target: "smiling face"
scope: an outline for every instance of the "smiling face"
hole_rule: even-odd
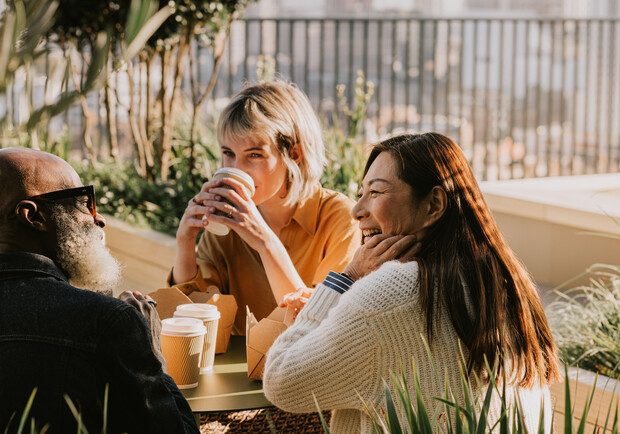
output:
[[[257,206],[271,200],[281,200],[286,194],[287,169],[282,157],[274,144],[259,144],[246,140],[235,140],[221,145],[222,159],[222,167],[237,168],[249,174],[254,180],[256,191],[252,199]]]
[[[354,219],[358,220],[363,236],[363,243],[367,242],[372,236],[380,233],[396,235],[405,234],[417,234],[420,240],[424,234],[426,228],[430,225],[427,213],[428,205],[427,198],[416,200],[412,187],[397,177],[398,168],[395,160],[389,152],[381,152],[370,167],[363,180],[358,201],[352,209],[351,213]]]

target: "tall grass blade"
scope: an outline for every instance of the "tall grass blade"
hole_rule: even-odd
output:
[[[464,432],[464,428],[462,420],[462,414],[461,416],[462,411],[460,406],[457,401],[457,400],[454,401],[455,413],[455,432],[456,434],[460,434]]]
[[[464,397],[464,407],[461,408],[461,411],[466,422],[468,432],[473,433],[475,432],[475,405],[473,401],[473,397],[471,389],[461,363],[459,361],[459,367],[461,379],[461,385]]]
[[[619,414],[619,404],[617,400],[616,402],[614,420],[612,426],[612,430],[611,430],[613,434],[618,434],[619,426],[618,416]]]
[[[447,372],[444,384],[445,384],[445,389],[444,393],[445,399],[438,398],[438,401],[442,403],[444,407],[446,416],[446,424],[448,433],[451,433],[453,431],[453,427],[452,412],[449,410],[454,407],[453,402],[454,404],[454,398],[449,387],[447,379]],[[452,395],[452,402],[450,400]]]
[[[584,434],[587,420],[587,416],[589,412],[596,390],[596,378],[592,387],[592,391],[589,394],[583,409],[580,422],[576,432],[579,434]]]
[[[373,428],[374,428],[376,433],[378,434],[382,434],[384,432],[383,431],[378,421],[379,415],[375,408],[371,408],[365,401],[357,391],[356,392],[356,393],[358,397],[364,406],[373,424]]]
[[[394,402],[387,382],[383,380],[384,389],[385,393],[386,405],[386,420],[390,434],[402,434],[402,430]]]
[[[422,333],[421,335],[422,341],[425,347],[427,355],[432,367],[437,382],[439,383],[440,379],[438,371],[431,352],[430,347],[427,342],[426,339]],[[460,346],[460,341],[459,343],[459,347],[462,352],[462,348]]]
[[[483,404],[480,410],[478,424],[476,432],[478,434],[485,434],[487,425],[487,419],[493,393],[494,389],[494,381],[488,385]]]
[[[612,400],[607,410],[605,421],[603,428],[603,432],[606,432],[609,421],[610,420],[611,412],[613,408],[613,403],[614,401]],[[615,395],[616,388],[620,382],[620,380],[618,380],[614,385],[614,386],[611,393]],[[618,404],[620,403],[620,399],[616,399],[616,417],[618,414]]]
[[[313,393],[313,398],[316,406],[323,429],[326,434],[330,434],[330,431],[328,426],[324,418],[315,395]]]
[[[273,434],[277,434],[277,431],[269,409],[266,409],[265,412],[265,416],[267,420],[269,427],[270,433]]]
[[[19,434],[23,431],[28,415],[32,407],[38,388],[36,386],[31,393],[31,394],[28,400],[20,421],[17,432]]]
[[[565,364],[565,377],[564,375],[565,383],[565,392],[564,415],[564,434],[573,434],[572,423],[572,415],[571,396],[569,379],[568,374],[568,368]]]
[[[4,434],[8,434],[9,428],[10,427],[12,422],[14,418],[16,413],[13,413],[9,418],[8,423],[7,421],[7,426],[5,427]]]
[[[125,39],[126,43],[130,43],[136,36],[140,28],[143,24],[154,12],[157,6],[152,0],[131,0],[125,30]]]
[[[405,410],[408,423],[412,432],[416,423],[416,417],[414,412],[410,394],[406,380],[403,366],[401,364],[401,381],[398,381],[397,377],[391,372],[392,380],[394,385],[399,399],[402,405]]]
[[[107,72],[108,57],[110,52],[111,36],[112,32],[109,28],[108,30],[99,32],[96,38],[93,48],[93,52],[91,57],[91,61],[86,74],[86,79],[82,88],[81,91],[84,94],[94,88],[104,79]]]
[[[108,412],[109,392],[109,383],[106,383],[106,384],[104,392],[103,415],[103,420],[102,433],[105,434],[107,433]]]
[[[424,403],[421,387],[417,370],[414,370],[414,384],[416,400],[416,410],[418,422],[419,427],[421,432],[425,433],[428,432],[432,432],[432,424],[429,418],[428,412]],[[434,421],[438,418],[436,413],[433,417]]]
[[[539,421],[537,433],[540,434],[545,434],[545,418],[544,403],[541,403]]]
[[[63,396],[69,408],[72,413],[78,424],[78,431],[76,432],[81,433],[88,434],[88,431],[83,422],[81,417],[81,413],[79,412],[78,411],[71,399],[67,394],[64,394]]]
[[[170,16],[175,11],[174,7],[165,6],[147,19],[147,20],[142,22],[139,30],[131,40],[126,40],[127,48],[124,53],[125,61],[129,62],[144,46],[148,40],[157,30]]]

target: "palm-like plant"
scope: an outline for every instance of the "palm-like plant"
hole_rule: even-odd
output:
[[[615,378],[620,378],[618,368],[620,364],[620,266],[593,264],[584,274],[589,276],[589,284],[576,287],[563,292],[557,291],[557,299],[547,307],[546,311],[556,343],[565,362],[574,365]]]

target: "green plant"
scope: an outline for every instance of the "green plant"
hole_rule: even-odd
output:
[[[36,386],[31,393],[20,418],[19,424],[17,429],[16,434],[26,433],[25,429],[29,414],[32,408],[38,389]],[[77,434],[88,434],[88,430],[84,425],[81,418],[81,413],[67,394],[64,394],[63,397],[78,425],[77,430]],[[107,434],[108,409],[109,384],[106,384],[104,392],[103,407],[102,434]],[[50,424],[46,423],[40,430],[38,430],[36,421],[32,417],[30,420],[30,430],[26,432],[32,434],[45,434],[50,428]],[[9,420],[5,428],[4,433],[8,433],[16,414],[14,413]]]
[[[97,163],[90,137],[90,118],[87,114],[86,93],[104,85],[108,74],[109,55],[113,42],[120,41],[129,48],[125,53],[133,53],[140,49],[146,40],[171,12],[170,7],[155,13],[155,0],[132,0],[128,12],[116,21],[113,27],[104,15],[97,15],[103,10],[89,2],[43,2],[35,0],[8,1],[0,19],[0,101],[6,109],[0,119],[0,146],[26,141],[29,146],[36,148],[48,140],[46,124],[55,116],[66,111],[76,101],[80,101],[86,118],[84,134],[84,145],[92,162]],[[60,92],[53,102],[44,101],[42,105],[36,108],[30,105],[28,119],[13,126],[13,111],[19,109],[19,105],[12,101],[10,94],[15,81],[19,78],[24,80],[25,93],[32,94],[35,65],[36,60],[50,51],[50,46],[43,41],[51,39],[55,34],[65,56],[63,61],[55,62],[49,75],[54,77],[56,69],[62,72],[58,75],[63,77]],[[77,54],[79,50],[79,55],[86,57],[84,74],[80,77],[72,60],[72,53]],[[92,21],[83,21],[72,16],[69,20],[62,19],[74,12],[86,19],[94,14],[101,19]],[[81,15],[78,5],[82,5],[88,12]],[[114,3],[104,2],[110,10],[114,8]],[[70,89],[69,77],[73,78],[74,89]],[[85,28],[76,28],[74,23],[81,23]],[[67,25],[68,20],[73,24]]]
[[[160,178],[165,181],[175,175],[172,165],[174,116],[179,107],[182,95],[181,86],[184,76],[189,75],[189,100],[191,104],[189,146],[193,145],[198,140],[199,114],[201,108],[213,91],[232,24],[246,6],[256,0],[159,0],[160,5],[173,4],[175,8],[174,13],[147,42],[147,49],[141,53],[137,67],[145,72],[146,78],[135,83],[134,66],[128,63],[126,75],[130,100],[127,108],[132,136],[137,154],[138,170],[141,176],[153,179]],[[210,81],[204,88],[197,80],[197,55],[196,38],[212,50],[214,60]],[[157,58],[160,62],[161,72],[156,101],[150,101],[155,88],[151,74],[151,66]],[[151,138],[148,125],[155,118],[159,118],[159,130],[157,142]],[[187,162],[191,164],[197,160],[195,155]],[[145,111],[139,108],[146,105]],[[138,87],[134,93],[134,86]]]
[[[144,178],[134,164],[127,161],[102,160],[95,167],[88,161],[72,161],[71,163],[84,183],[94,185],[96,190],[98,211],[117,218],[136,226],[146,227],[169,234],[174,235],[189,199],[199,191],[205,181],[210,178],[218,163],[218,153],[215,136],[215,117],[205,117],[197,134],[197,139],[190,147],[188,132],[189,119],[185,110],[178,110],[174,120],[174,130],[170,163],[175,176],[166,180],[159,178],[151,180]]]
[[[520,405],[516,404],[509,404],[505,386],[500,386],[492,379],[483,396],[475,397],[471,387],[462,371],[461,376],[464,401],[459,404],[447,387],[443,397],[434,397],[441,405],[433,414],[426,408],[419,380],[415,375],[413,389],[408,384],[403,370],[400,377],[392,374],[392,390],[384,379],[385,408],[378,408],[363,403],[372,420],[374,429],[377,434],[392,433],[425,433],[482,434],[492,432],[503,434],[528,434]],[[582,412],[577,415],[578,425],[574,425],[575,408],[568,380],[565,384],[565,401],[555,403],[556,406],[563,406],[564,415],[563,420],[565,434],[586,434],[586,422],[596,391],[596,383],[586,397]],[[599,409],[607,412],[603,421],[596,423],[595,432],[609,432],[619,434],[620,422],[618,418],[619,404],[616,399],[607,409]],[[498,421],[487,421],[493,394],[497,394],[501,403],[501,411]],[[546,425],[544,412],[540,412],[538,423],[538,434],[544,434]],[[489,378],[493,379],[495,370],[488,366]],[[322,418],[325,433],[330,433],[329,429]],[[315,397],[316,408],[322,413]],[[567,367],[565,364],[565,375],[568,379]],[[551,420],[552,432],[555,421]]]
[[[576,287],[562,292],[556,288],[557,299],[546,308],[547,314],[556,343],[565,362],[571,365],[578,365],[583,368],[616,378],[620,378],[619,368],[620,364],[620,266],[594,264],[578,277],[589,276],[589,284]]]
[[[173,235],[186,206],[188,198],[195,194],[194,190],[189,191],[187,185],[174,179],[165,181],[159,180],[149,181],[139,175],[134,166],[126,162],[116,162],[109,160],[100,163],[96,168],[89,164],[73,164],[84,183],[94,184],[97,197],[97,204],[99,212],[115,217],[139,227],[147,227]]]
[[[353,101],[350,106],[345,95],[346,86],[341,84],[337,86],[340,110],[333,113],[331,126],[324,120],[325,130],[324,138],[327,158],[328,162],[321,181],[325,187],[342,192],[352,198],[356,197],[358,190],[358,184],[361,180],[365,158],[365,147],[366,143],[365,124],[368,104],[374,92],[374,86],[372,82],[365,80],[363,71],[358,71]]]

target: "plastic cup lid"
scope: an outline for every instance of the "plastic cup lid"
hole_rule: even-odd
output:
[[[216,177],[216,175],[224,175],[221,177],[231,177],[243,182],[250,191],[250,196],[253,196],[255,192],[254,182],[250,175],[243,171],[235,168],[230,168],[221,168],[216,171],[213,176]]]
[[[228,227],[223,224],[217,222],[209,221],[208,225],[203,228],[208,231],[213,233],[216,235],[221,236],[226,235],[231,231]]]
[[[188,304],[184,304],[177,306],[176,310],[174,313],[174,317],[183,317],[198,318],[202,320],[206,320],[217,319],[220,317],[220,313],[215,305],[204,303],[190,303]]]
[[[194,318],[187,318],[168,318],[162,320],[162,326],[161,330],[162,334],[174,336],[192,336],[201,335],[206,333],[206,328],[201,320]]]

